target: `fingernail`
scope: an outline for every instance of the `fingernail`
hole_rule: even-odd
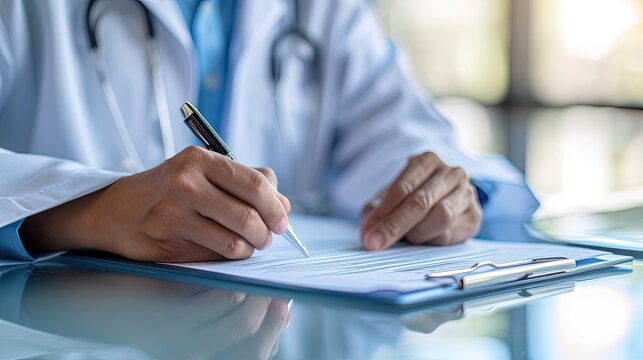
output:
[[[383,245],[384,239],[381,233],[376,232],[371,234],[366,238],[366,243],[369,248],[375,250],[380,249]]]
[[[288,205],[289,208],[291,206],[290,202],[287,197],[283,195],[280,193],[278,193],[281,198],[283,198],[283,199]]]
[[[284,233],[287,228],[288,224],[288,217],[286,216],[284,216],[280,221],[277,226],[277,233],[280,234]]]

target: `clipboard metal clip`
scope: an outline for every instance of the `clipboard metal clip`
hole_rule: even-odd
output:
[[[570,271],[576,269],[576,260],[564,257],[540,257],[524,260],[498,264],[493,261],[484,261],[477,263],[469,268],[433,273],[425,275],[425,278],[429,280],[449,278],[453,279],[460,289],[467,289],[504,283],[517,281],[544,276],[558,274]],[[484,267],[492,267],[494,270],[476,273],[477,270]]]

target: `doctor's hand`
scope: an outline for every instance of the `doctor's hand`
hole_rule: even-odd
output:
[[[445,164],[433,153],[428,152],[411,158],[407,165],[390,187],[377,198],[364,206],[360,215],[362,219],[361,238],[366,248],[370,250],[384,249],[403,239],[413,244],[446,245],[462,242],[476,233],[481,223],[482,215],[476,192],[463,169],[450,167]]]
[[[287,199],[276,191],[276,177],[270,169],[252,169],[211,151],[196,147],[190,147],[153,169],[126,177],[101,190],[26,219],[20,230],[22,239],[29,251],[48,251],[90,249],[114,253],[131,259],[144,261],[185,262],[248,258],[256,250],[270,246],[273,232],[280,234],[286,230],[290,205]]]

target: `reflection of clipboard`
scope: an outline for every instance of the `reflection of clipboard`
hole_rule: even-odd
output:
[[[511,267],[511,269],[497,269],[480,272],[478,268],[468,275],[471,283],[475,282],[474,286],[463,286],[461,277],[440,276],[451,280],[453,285],[427,291],[407,294],[391,293],[380,293],[378,298],[381,302],[403,306],[415,306],[432,303],[438,303],[493,293],[505,289],[531,285],[543,281],[563,281],[566,277],[578,275],[597,276],[604,270],[619,264],[630,262],[633,257],[611,254],[590,258],[572,262],[554,260],[553,263],[537,264],[538,268],[535,272],[533,265]],[[535,262],[531,259],[524,262]],[[435,276],[437,274],[426,274]]]
[[[462,303],[462,310],[465,315],[469,314],[490,313],[505,309],[516,307],[521,305],[541,299],[565,293],[572,292],[575,286],[575,282],[565,281],[560,283],[556,282],[545,286],[537,286],[518,289],[513,292],[494,295],[484,298],[474,299],[468,300]]]
[[[513,290],[506,290],[499,293],[470,299],[450,302],[403,314],[400,319],[409,330],[424,333],[431,333],[446,322],[462,319],[469,315],[476,314],[488,314],[517,307],[532,302],[549,297],[573,291],[575,284],[572,280],[544,285],[538,284],[527,287],[519,287]]]
[[[441,314],[442,318],[446,317],[448,312],[453,317],[461,318],[469,314],[486,314],[517,307],[543,299],[574,291],[576,285],[598,280],[596,273],[585,273],[571,276],[563,281],[557,279],[537,283],[526,286],[517,286],[505,289],[489,294],[471,297],[463,299],[456,299],[428,307],[405,313],[404,317],[411,317],[421,314]],[[610,267],[596,271],[603,277],[623,275],[631,273],[631,269],[620,267]]]

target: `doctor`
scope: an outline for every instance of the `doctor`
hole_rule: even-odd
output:
[[[415,85],[398,49],[384,38],[365,0],[309,1],[290,0],[148,1],[94,1],[89,10],[89,1],[37,1],[6,0],[0,6],[0,258],[30,260],[36,252],[78,249],[97,249],[144,261],[190,261],[245,258],[270,244],[272,233],[283,233],[291,208],[316,211],[362,218],[362,241],[368,250],[384,249],[401,240],[419,244],[446,244],[459,242],[475,234],[481,223],[481,203],[486,222],[507,219],[522,221],[528,218],[538,205],[522,178],[503,158],[470,158],[457,145],[450,125]],[[184,127],[178,109],[186,99],[196,103],[229,144],[243,164],[262,168],[254,169],[194,146],[194,136]]]

